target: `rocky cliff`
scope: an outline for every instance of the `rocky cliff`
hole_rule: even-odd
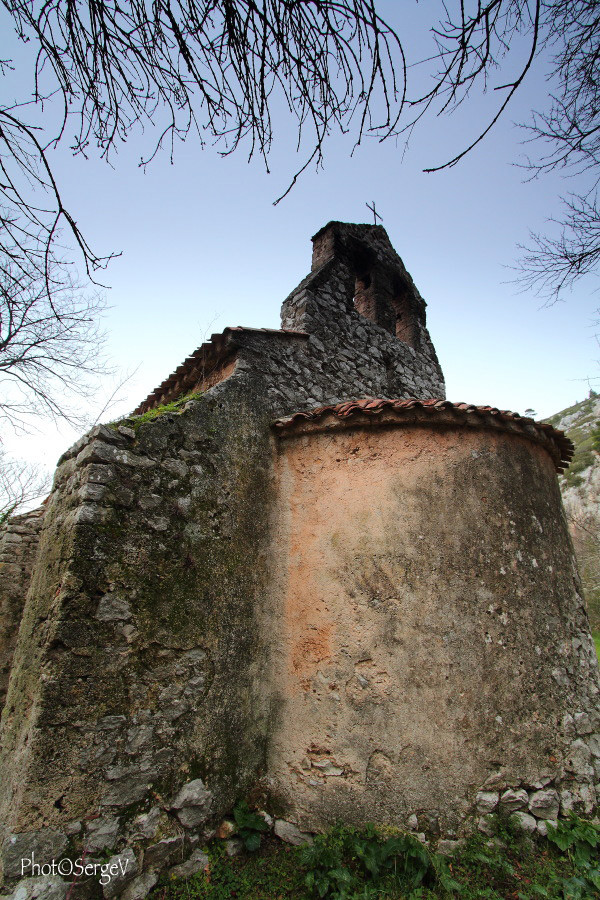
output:
[[[547,420],[553,426],[566,432],[575,445],[575,454],[568,470],[560,479],[561,491],[578,560],[588,606],[592,628],[595,633],[600,632],[600,395],[591,390],[588,398],[558,413]]]

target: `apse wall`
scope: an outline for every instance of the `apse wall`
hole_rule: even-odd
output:
[[[318,830],[338,819],[358,823],[374,821],[403,825],[416,813],[422,827],[448,833],[490,793],[489,806],[507,789],[526,789],[525,808],[542,788],[567,807],[583,795],[590,800],[594,777],[588,748],[579,762],[581,738],[572,728],[573,716],[594,708],[597,670],[555,473],[556,450],[542,433],[472,407],[470,415],[444,403],[445,410],[382,402],[374,416],[359,402],[279,422],[277,557],[280,565],[273,639],[277,713],[271,735],[269,766],[273,789],[286,815],[306,830]]]

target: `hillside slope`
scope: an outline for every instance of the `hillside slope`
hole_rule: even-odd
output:
[[[562,495],[577,555],[593,631],[600,632],[600,396],[591,390],[588,398],[558,413],[546,420],[555,427],[565,431],[575,445],[575,455],[569,468],[560,479]]]

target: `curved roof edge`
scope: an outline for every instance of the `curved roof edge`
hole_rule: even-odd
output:
[[[345,427],[385,424],[456,426],[464,425],[474,427],[505,431],[525,437],[543,446],[549,453],[559,474],[569,465],[574,453],[574,445],[566,435],[549,424],[538,422],[510,411],[489,407],[433,399],[421,400],[412,398],[400,400],[380,399],[367,399],[355,400],[296,413],[273,423],[274,430],[281,436],[290,436],[312,432],[333,430]]]

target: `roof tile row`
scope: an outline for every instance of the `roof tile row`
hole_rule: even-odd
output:
[[[486,422],[492,421],[512,431],[520,431],[525,435],[534,436],[538,442],[547,445],[553,445],[555,452],[551,453],[559,472],[563,472],[571,460],[574,452],[574,446],[568,437],[561,431],[546,423],[538,422],[517,413],[488,406],[480,406],[464,403],[455,403],[445,400],[434,399],[422,400],[413,398],[401,400],[377,399],[355,400],[296,413],[289,417],[274,422],[274,428],[281,433],[291,433],[304,422],[317,423],[328,416],[334,416],[341,420],[347,420],[366,416],[374,418],[383,414],[391,412],[400,416],[407,411],[417,409],[433,415],[449,412],[464,421],[466,416],[473,416],[473,423],[485,427]]]

